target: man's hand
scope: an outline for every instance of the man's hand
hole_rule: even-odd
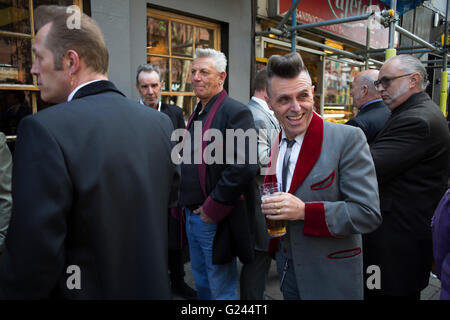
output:
[[[213,223],[214,221],[209,216],[204,213],[202,206],[192,212],[195,214],[200,214],[200,217],[203,222],[208,223]]]
[[[263,214],[265,214],[267,219],[274,220],[304,220],[305,212],[305,203],[301,200],[295,196],[289,193],[279,192],[274,195],[269,197],[265,197],[262,201],[261,207]]]

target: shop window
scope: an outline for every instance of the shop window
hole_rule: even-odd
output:
[[[160,68],[164,82],[162,96],[162,100],[166,103],[174,104],[182,107],[186,118],[192,113],[197,101],[191,84],[190,71],[196,48],[212,48],[220,51],[220,25],[206,21],[180,15],[155,9],[147,8],[147,62],[157,65]]]
[[[39,95],[39,90],[36,84],[36,79],[30,72],[34,58],[31,50],[32,44],[35,34],[33,23],[33,9],[41,5],[57,4],[66,6],[75,4],[82,7],[82,0],[0,0],[0,129],[7,137],[8,143],[12,149],[16,136],[17,128],[20,121],[24,116],[36,112],[47,105],[40,102]]]
[[[354,77],[360,70],[360,68],[343,61],[327,59],[325,61],[324,84],[325,97],[324,102],[324,118],[329,121],[340,123],[344,123],[353,117],[352,99],[350,95],[351,87]]]

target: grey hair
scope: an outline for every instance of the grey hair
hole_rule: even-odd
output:
[[[374,81],[376,81],[378,77],[378,70],[376,70],[370,69],[372,70],[363,71],[361,72],[359,77],[358,78],[358,83],[360,87],[364,86],[365,84],[368,88],[368,91],[375,94],[379,94],[374,84]]]
[[[143,64],[138,66],[136,76],[136,85],[139,85],[139,76],[141,72],[146,72],[150,73],[154,71],[154,73],[155,71],[158,75],[161,82],[161,72],[158,66],[151,64]]]
[[[195,52],[195,54],[194,59],[199,58],[212,58],[213,60],[213,64],[217,72],[221,73],[226,71],[227,64],[227,60],[226,56],[222,52],[209,48],[197,48]]]
[[[398,60],[398,67],[403,71],[409,73],[416,72],[420,74],[421,78],[419,85],[420,85],[421,90],[425,90],[428,85],[429,85],[428,76],[425,68],[421,61],[412,55],[403,54],[401,55],[395,56],[388,59],[385,63],[391,60]]]

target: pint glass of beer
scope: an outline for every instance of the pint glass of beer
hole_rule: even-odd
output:
[[[272,237],[278,237],[282,236],[286,234],[286,221],[275,220],[271,220],[266,218],[266,223],[268,234]],[[267,182],[269,183],[264,183],[259,186],[260,195],[262,200],[267,197],[273,196],[275,194],[281,191],[281,184],[277,182]]]

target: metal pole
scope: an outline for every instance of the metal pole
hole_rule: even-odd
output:
[[[365,66],[365,70],[368,70],[369,68],[369,64],[368,66],[369,60],[369,53],[368,53],[370,49],[370,30],[369,25],[368,23],[366,30],[366,53]]]
[[[386,51],[385,56],[385,60],[389,59],[391,57],[396,55],[396,49],[394,48],[395,30],[396,25],[395,16],[397,1],[395,0],[391,0],[391,5],[390,7],[392,11],[393,9],[393,16],[391,21],[389,25],[389,39],[388,48]]]
[[[298,4],[302,1],[300,0],[296,0],[295,5],[294,3],[286,14],[282,19],[279,24],[275,27],[277,29],[282,28],[286,23],[291,15],[292,11],[298,7]]]
[[[297,24],[296,19],[296,0],[292,0],[292,4],[293,8],[292,13],[292,21],[291,40],[291,52],[295,52],[296,50],[296,30],[295,28]]]
[[[367,19],[375,13],[373,12],[368,14],[343,18],[336,19],[317,22],[299,25],[294,27],[288,28],[289,32],[293,29],[297,30],[310,28],[319,27],[336,24],[351,22],[356,21],[363,20]]]

